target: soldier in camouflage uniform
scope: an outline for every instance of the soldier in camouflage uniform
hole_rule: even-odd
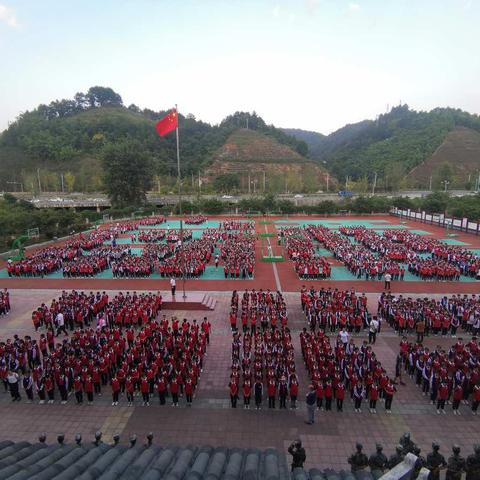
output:
[[[387,468],[387,464],[388,460],[383,452],[383,448],[381,444],[377,443],[376,446],[376,452],[370,456],[369,460],[369,464],[373,477],[376,479],[380,478],[385,472]]]
[[[411,440],[411,436],[409,432],[406,432],[400,439],[399,444],[402,446],[404,455],[407,455],[407,453],[413,453],[414,448],[416,447],[415,443]]]
[[[432,445],[432,452],[427,455],[426,463],[427,463],[426,467],[430,470],[430,480],[440,480],[440,470],[446,467],[447,464],[443,455],[439,453],[440,445],[434,442]]]
[[[351,466],[351,472],[354,473],[358,471],[363,470],[369,465],[368,456],[362,452],[363,445],[357,442],[356,447],[356,452],[348,458],[348,462]]]
[[[480,479],[480,444],[476,444],[474,447],[474,453],[468,456],[466,462],[466,480],[476,480]]]
[[[401,446],[400,444],[396,446],[396,452],[392,455],[390,457],[388,461],[388,468],[391,469],[393,468],[404,460],[403,449],[402,444]]]
[[[447,468],[445,480],[461,480],[462,472],[465,471],[466,465],[465,459],[460,455],[460,447],[457,445],[453,445],[452,450],[453,454],[448,460]]]

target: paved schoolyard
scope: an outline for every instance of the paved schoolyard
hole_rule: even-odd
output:
[[[470,452],[473,444],[479,440],[480,417],[473,417],[466,406],[461,407],[462,416],[454,416],[449,408],[447,415],[437,416],[435,410],[421,394],[410,379],[406,378],[406,386],[400,386],[393,403],[392,414],[387,416],[380,403],[377,415],[372,415],[365,410],[357,415],[348,401],[344,412],[319,412],[315,426],[304,425],[305,410],[302,404],[298,411],[232,410],[229,406],[227,383],[229,375],[231,334],[228,324],[229,292],[210,292],[218,301],[214,312],[166,312],[191,319],[201,319],[206,313],[213,326],[211,342],[193,408],[163,406],[158,405],[155,398],[150,407],[136,406],[130,409],[122,397],[119,407],[111,407],[109,395],[105,395],[92,406],[76,406],[72,398],[67,405],[10,404],[8,394],[0,393],[3,427],[0,431],[0,440],[34,440],[40,432],[46,431],[51,442],[56,434],[65,432],[70,441],[78,431],[87,439],[100,428],[108,441],[114,433],[120,433],[124,443],[132,432],[143,437],[149,430],[154,432],[157,443],[178,445],[201,444],[264,448],[273,446],[283,450],[296,438],[302,439],[307,451],[307,466],[347,468],[346,458],[353,451],[356,440],[362,441],[368,454],[373,451],[375,442],[382,442],[388,455],[392,453],[399,438],[405,431],[410,431],[426,455],[432,440],[440,441],[444,455],[449,455],[452,443],[458,443],[466,454]],[[0,318],[0,339],[4,340],[16,333],[34,335],[30,317],[32,309],[42,302],[48,302],[61,292],[53,290],[19,290],[11,290],[13,309],[9,316]],[[299,293],[285,293],[289,311],[289,324],[293,332],[297,369],[300,376],[302,398],[308,381],[301,357],[298,334],[305,322],[299,304]],[[374,349],[389,373],[393,374],[395,357],[398,350],[398,336],[387,327],[380,336]],[[449,346],[453,340],[435,337],[425,340],[430,347],[439,344]],[[377,294],[368,294],[370,308],[375,309]]]

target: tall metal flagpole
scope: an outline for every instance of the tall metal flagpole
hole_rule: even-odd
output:
[[[181,248],[183,251],[183,230],[182,207],[182,202],[181,179],[180,159],[179,142],[179,129],[178,124],[179,120],[178,115],[178,108],[176,103],[175,107],[177,118],[176,138],[177,154],[177,160],[178,182],[178,192],[179,202],[180,224],[180,236]],[[182,279],[183,299],[187,298],[186,297],[185,285],[186,281],[185,276],[185,259],[183,259],[182,272]]]

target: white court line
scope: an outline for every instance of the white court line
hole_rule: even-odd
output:
[[[277,291],[282,292],[282,289],[276,265],[276,262],[271,262],[275,279]],[[273,252],[270,240],[270,237],[266,237],[270,248],[270,254],[273,255]],[[265,233],[268,233],[267,229],[267,225],[264,225]]]

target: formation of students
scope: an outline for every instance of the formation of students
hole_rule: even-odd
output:
[[[9,277],[42,277],[58,270],[61,266],[61,262],[71,260],[81,255],[81,251],[79,247],[66,245],[65,247],[50,247],[39,250],[23,260],[16,262],[8,261],[7,270]]]
[[[284,327],[276,329],[267,329],[263,331],[247,331],[242,334],[234,332],[232,343],[232,361],[230,381],[228,386],[232,408],[236,408],[239,397],[243,397],[243,405],[245,409],[249,409],[253,395],[255,409],[261,410],[264,398],[268,399],[268,408],[275,409],[279,400],[279,409],[287,409],[287,399],[289,399],[289,407],[294,410],[297,406],[297,399],[299,391],[299,384],[295,368],[294,349],[289,329]]]
[[[438,240],[419,235],[402,230],[388,229],[381,235],[370,229],[363,227],[339,227],[340,234],[321,226],[307,225],[304,230],[309,234],[311,238],[321,243],[332,252],[335,258],[344,263],[349,270],[359,278],[374,279],[380,280],[388,273],[393,280],[404,280],[406,265],[409,272],[425,280],[429,279],[438,280],[459,280],[462,274],[480,279],[480,257],[470,251],[460,247],[448,245]],[[353,243],[349,240],[345,237],[353,237]]]
[[[329,278],[331,274],[331,267],[326,258],[316,254],[314,245],[311,239],[305,235],[305,230],[298,228],[286,228],[280,230],[280,239],[284,240],[285,249],[289,258],[294,262],[294,267],[297,274],[300,278],[307,279],[322,279]]]
[[[232,332],[236,332],[238,329],[237,321],[240,320],[243,333],[249,331],[254,335],[258,329],[264,332],[269,329],[274,330],[277,328],[286,328],[288,323],[288,317],[286,303],[282,294],[278,291],[274,293],[269,290],[257,290],[253,289],[250,291],[246,289],[241,295],[235,290],[232,293],[230,309],[229,320]]]
[[[255,222],[253,221],[226,220],[220,223],[220,229],[227,231],[238,231],[252,235],[255,233]]]
[[[124,258],[131,257],[131,252],[129,247],[124,246],[102,245],[102,246],[91,249],[88,254],[76,257],[70,260],[62,260],[61,265],[63,276],[67,278],[74,277],[92,277],[118,263]]]
[[[32,313],[32,320],[35,330],[45,328],[46,332],[45,336],[53,340],[56,326],[58,336],[61,330],[67,334],[67,330],[82,329],[90,326],[96,321],[99,328],[107,326],[111,329],[115,327],[140,327],[144,324],[155,319],[162,306],[162,297],[160,293],[139,294],[135,292],[121,292],[110,299],[106,292],[86,292],[73,290],[69,292],[64,290],[59,298],[52,300],[50,306],[43,304]],[[59,331],[59,326],[65,327]]]
[[[90,405],[103,393],[112,393],[112,406],[118,405],[121,398],[125,397],[126,405],[132,406],[140,395],[143,406],[148,406],[153,396],[158,395],[160,405],[166,405],[167,397],[171,397],[172,406],[179,406],[179,397],[186,396],[186,406],[191,406],[203,367],[203,363],[210,337],[211,326],[206,317],[199,323],[185,319],[181,322],[177,317],[157,319],[161,306],[161,294],[120,293],[110,301],[105,293],[64,292],[59,299],[53,301],[50,309],[43,305],[34,312],[35,321],[46,326],[48,332],[42,333],[38,341],[28,336],[21,339],[17,336],[0,343],[0,374],[6,390],[10,390],[13,402],[21,399],[20,388],[21,384],[29,402],[53,403],[58,399],[64,405],[73,393],[77,404],[83,404],[85,400]],[[53,324],[59,325],[59,320],[65,324],[57,333],[63,332],[67,337],[60,343],[55,342]],[[72,331],[69,336],[65,325]]]
[[[370,323],[367,298],[363,292],[360,296],[353,290],[341,290],[329,288],[322,288],[316,291],[312,285],[309,290],[303,285],[300,294],[301,304],[311,331],[315,332],[317,328],[324,331],[336,332],[338,330],[345,330],[350,333],[354,332],[358,334],[363,328],[367,328]]]
[[[135,234],[131,236],[132,243],[152,243],[159,242],[163,241],[166,237],[165,230],[157,229],[148,230],[143,228],[139,233],[135,235]]]
[[[196,278],[202,275],[211,259],[214,251],[214,241],[203,238],[193,240],[190,242],[179,245],[174,249],[172,256],[166,257],[158,263],[158,268],[159,272],[162,277],[179,277]]]
[[[422,391],[424,396],[428,396],[432,405],[436,405],[437,414],[446,413],[445,405],[451,403],[454,415],[461,415],[460,409],[461,405],[469,406],[472,414],[476,416],[480,401],[480,348],[476,336],[473,336],[466,344],[461,337],[446,351],[439,346],[431,350],[420,342],[414,343],[409,343],[405,335],[400,342],[400,357],[407,374],[414,379],[416,384]]]
[[[459,281],[461,273],[460,268],[447,262],[436,259],[426,259],[417,256],[408,262],[408,270],[413,274],[418,276],[423,280],[446,281]]]
[[[200,238],[193,239],[193,231],[189,229],[156,229],[148,228],[165,222],[165,217],[159,216],[139,220],[122,222],[72,237],[68,243],[61,247],[49,247],[36,252],[22,261],[9,263],[7,268],[9,276],[27,276],[42,277],[61,269],[64,277],[93,277],[111,267],[114,278],[145,278],[157,271],[163,276],[174,277],[186,276],[193,278],[201,276],[209,263],[216,248],[220,251],[215,257],[215,266],[223,268],[226,278],[238,278],[245,279],[253,277],[255,266],[255,222],[242,222],[234,220],[227,220],[221,223],[219,229],[205,229]],[[126,236],[133,243],[145,243],[143,250],[141,255],[133,255],[128,245],[117,245],[120,236]],[[200,221],[202,216],[196,216],[193,220]]]
[[[381,280],[384,275],[390,274],[391,278],[396,279],[403,280],[404,273],[397,262],[391,259],[374,254],[371,250],[360,243],[352,244],[346,235],[342,235],[322,226],[307,225],[305,229],[311,238],[324,245],[324,247],[332,252],[334,257],[341,262],[359,279],[365,277],[366,280]],[[349,231],[347,228],[343,231]]]
[[[185,224],[190,225],[199,225],[208,221],[207,217],[203,215],[192,215],[185,220]]]
[[[8,290],[5,288],[2,290],[0,290],[0,316],[4,315],[8,315],[11,309],[10,299],[10,295]]]
[[[377,414],[377,403],[379,399],[384,400],[386,413],[390,413],[394,394],[396,390],[393,380],[389,377],[370,346],[365,340],[360,347],[356,346],[353,339],[349,340],[340,333],[333,346],[329,337],[322,329],[315,333],[309,333],[305,327],[300,335],[300,339],[303,357],[314,389],[316,393],[316,405],[318,410],[331,411],[334,404],[338,413],[343,411],[346,392],[354,404],[355,412],[361,414],[362,402],[367,399],[370,413]]]
[[[220,246],[220,258],[223,262],[223,266],[225,278],[240,278],[244,279],[253,277],[255,265],[255,240],[250,236],[246,236],[242,233],[229,233]]]
[[[382,293],[378,301],[378,313],[383,318],[401,335],[408,334],[417,334],[417,342],[422,342],[424,337],[429,335],[456,336],[459,329],[476,336],[480,334],[480,296],[475,294],[471,295],[454,295],[450,297],[445,296],[440,299],[435,299],[426,297],[422,298],[405,297],[401,295],[395,296],[390,294]]]

